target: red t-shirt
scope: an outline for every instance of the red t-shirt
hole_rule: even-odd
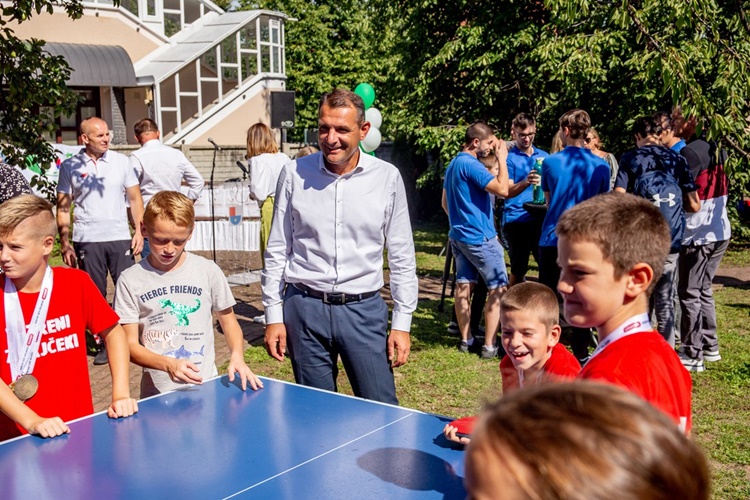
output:
[[[673,418],[688,433],[692,426],[691,408],[692,404],[692,381],[689,373],[683,366],[677,354],[658,332],[653,330],[629,335],[619,339],[609,345],[586,364],[580,374],[580,378],[606,381],[623,387],[637,394]]]
[[[85,334],[87,329],[93,333],[99,333],[118,323],[119,319],[86,273],[80,270],[65,268],[53,268],[53,287],[47,317],[46,326],[39,348],[39,354],[32,372],[39,382],[39,388],[36,394],[25,403],[41,417],[60,416],[65,422],[93,413],[92,397],[88,369]],[[0,317],[0,352],[4,353],[4,359],[0,359],[0,378],[8,385],[11,381],[5,318],[4,312]],[[0,412],[0,442],[26,433],[9,418]],[[18,293],[21,306],[27,326],[36,304],[38,293]],[[4,294],[0,292],[0,312],[4,310]],[[0,291],[4,283],[4,277],[0,277]]]
[[[547,380],[568,379],[575,378],[581,370],[581,366],[574,356],[562,344],[558,343],[553,347],[551,355],[543,367],[543,378]],[[519,389],[520,385],[518,371],[513,364],[509,356],[505,355],[502,359],[499,366],[502,382],[503,394]],[[456,420],[450,424],[458,428],[460,433],[465,434],[471,434],[477,419],[476,415]]]

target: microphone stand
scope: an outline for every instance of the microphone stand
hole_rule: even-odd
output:
[[[212,257],[214,262],[216,262],[216,255],[215,214],[215,201],[214,180],[214,176],[216,164],[217,148],[214,144],[212,164],[210,175],[211,201],[210,211],[211,215],[212,243]]]

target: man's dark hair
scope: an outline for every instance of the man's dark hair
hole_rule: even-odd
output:
[[[662,131],[661,124],[652,116],[643,116],[636,119],[633,124],[631,130],[632,135],[644,138],[650,135],[654,135],[658,136]]]
[[[671,112],[665,111],[659,111],[653,114],[653,118],[656,123],[661,125],[666,119],[666,126],[662,125],[662,130],[672,130],[673,126]]]
[[[515,116],[512,122],[512,128],[518,128],[524,130],[529,127],[536,125],[536,121],[533,116],[522,112]]]
[[[145,118],[138,121],[134,126],[134,132],[136,137],[147,132],[158,132],[158,127],[157,123],[153,120],[149,118]]]
[[[483,140],[492,135],[494,135],[494,130],[486,122],[482,121],[476,121],[467,128],[465,135],[465,145],[470,145],[474,139]]]
[[[360,127],[365,122],[365,108],[364,103],[361,97],[353,92],[343,89],[336,89],[331,92],[324,94],[321,98],[319,105],[319,115],[324,105],[334,109],[354,107],[357,112],[357,122]]]

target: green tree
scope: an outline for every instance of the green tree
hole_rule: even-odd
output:
[[[62,7],[69,16],[77,20],[82,14],[82,4],[80,0],[16,0],[9,4],[3,4],[0,10],[0,147],[8,163],[25,166],[29,158],[42,165],[49,165],[55,158],[52,146],[44,140],[44,136],[55,129],[55,117],[75,113],[78,95],[68,88],[65,83],[70,75],[70,68],[62,57],[49,55],[43,49],[45,41],[36,39],[24,40],[17,38],[8,24],[14,22],[21,23],[44,11],[51,13],[56,5]],[[40,106],[50,106],[54,111],[54,116],[37,112]],[[44,176],[34,179],[31,183],[44,187],[48,185]]]
[[[547,145],[556,128],[557,117],[572,107],[586,108],[610,149],[619,154],[632,145],[628,130],[635,117],[680,104],[687,113],[703,117],[708,138],[717,140],[734,153],[728,167],[736,197],[748,186],[750,161],[750,22],[750,0],[540,0],[529,2],[475,0],[404,2],[396,4],[375,0],[379,22],[400,34],[386,80],[387,114],[393,120],[395,133],[446,160],[455,153],[455,140],[468,122],[482,118],[494,123],[504,135],[512,118],[520,110],[536,114],[540,122],[538,142]],[[425,172],[427,179],[438,176],[445,162],[434,162],[436,171]]]
[[[358,83],[365,81],[375,85],[376,91],[383,80],[378,65],[380,47],[371,43],[376,38],[370,21],[372,10],[367,2],[362,3],[351,0],[336,1],[324,0],[315,2],[308,0],[241,0],[240,9],[268,9],[282,12],[295,19],[286,23],[286,48],[287,90],[296,91],[295,105],[298,125],[291,135],[297,140],[301,140],[304,128],[317,128],[317,109],[319,98],[325,93],[337,87],[353,89]]]

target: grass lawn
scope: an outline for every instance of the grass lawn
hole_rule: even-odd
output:
[[[708,364],[706,372],[693,374],[694,387],[693,400],[694,437],[709,458],[713,479],[714,499],[750,498],[750,377],[750,338],[747,327],[750,304],[747,285],[718,288],[716,295],[722,361]],[[446,300],[444,312],[439,312],[437,299],[419,302],[412,326],[412,353],[408,364],[395,370],[398,397],[403,406],[454,417],[459,417],[477,413],[485,401],[498,397],[501,392],[497,361],[482,361],[478,357],[461,354],[456,350],[456,339],[446,332],[453,300]],[[447,228],[436,224],[421,224],[414,229],[419,276],[441,276],[445,260],[443,250],[447,237]],[[270,358],[262,347],[249,347],[245,358],[256,373],[283,380],[293,380],[290,362],[278,363]],[[750,266],[750,249],[729,251],[724,263],[729,267]],[[340,367],[339,391],[351,394],[351,389]],[[537,268],[532,264],[531,276]]]

